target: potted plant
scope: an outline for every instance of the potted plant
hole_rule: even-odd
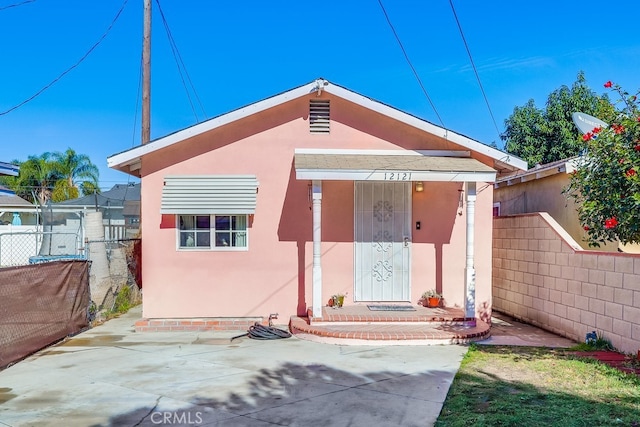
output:
[[[434,289],[432,289],[423,293],[421,299],[424,306],[432,308],[438,307],[443,296]]]
[[[339,293],[331,296],[331,298],[330,302],[332,302],[331,306],[339,308],[343,306],[345,297],[347,295]]]

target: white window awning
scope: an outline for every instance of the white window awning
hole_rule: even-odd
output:
[[[475,159],[468,156],[457,155],[453,152],[449,153],[434,153],[435,155],[423,154],[419,152],[398,150],[382,154],[378,151],[372,150],[368,154],[366,149],[356,153],[333,152],[318,150],[296,150],[295,157],[296,178],[312,180],[378,181],[433,181],[456,182],[495,182],[497,171]]]
[[[190,214],[194,215],[225,214],[255,214],[258,183],[256,175],[186,175],[184,176],[168,176],[164,178],[160,213],[165,214]]]

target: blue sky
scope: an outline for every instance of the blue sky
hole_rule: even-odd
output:
[[[613,2],[540,0],[536,2],[453,0],[456,11],[497,125],[497,131],[479,87],[448,0],[417,1],[382,0],[387,12],[445,127],[482,142],[502,144],[498,137],[513,109],[532,99],[542,108],[549,93],[563,85],[571,85],[583,69],[589,86],[598,93],[605,93],[603,83],[610,79],[632,92],[640,89],[640,38],[635,20],[640,14],[640,2],[628,0]],[[437,124],[438,119],[405,60],[377,0],[277,1],[160,0],[161,6],[207,119],[309,82],[318,76]],[[30,155],[70,148],[89,156],[100,169],[100,186],[105,189],[128,180],[128,175],[108,169],[105,158],[140,144],[140,112],[139,89],[142,33],[142,0],[129,0],[108,35],[85,60],[38,97],[10,113],[0,115],[0,161],[24,160]],[[0,0],[0,113],[24,101],[79,60],[107,29],[125,0]],[[204,120],[205,116],[195,99],[197,118],[186,95],[155,0],[153,4],[152,71],[152,140]]]

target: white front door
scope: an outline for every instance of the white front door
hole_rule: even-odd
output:
[[[355,182],[355,290],[354,301],[410,301],[411,199],[411,183],[381,182]]]

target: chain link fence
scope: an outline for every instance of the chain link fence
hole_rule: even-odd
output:
[[[0,227],[0,268],[30,265],[62,260],[90,260],[90,270],[91,299],[96,312],[102,310],[113,311],[117,303],[118,296],[123,292],[131,296],[130,300],[133,304],[141,299],[140,249],[141,241],[137,236],[132,238],[133,230],[122,225],[104,224],[101,212],[69,211],[60,212],[46,207],[41,214],[42,224],[34,226]]]
[[[26,265],[52,260],[71,259],[82,259],[86,258],[82,244],[81,234],[77,232],[46,231],[10,231],[8,232],[0,232],[0,267],[6,267]]]

